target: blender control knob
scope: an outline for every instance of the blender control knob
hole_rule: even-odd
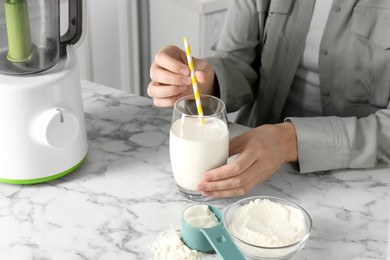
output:
[[[79,133],[79,121],[76,116],[72,113],[64,109],[58,108],[54,108],[47,111],[43,114],[40,117],[36,122],[37,130],[37,136],[40,142],[46,145],[50,146],[54,148],[61,148],[66,146],[70,144],[75,140]]]

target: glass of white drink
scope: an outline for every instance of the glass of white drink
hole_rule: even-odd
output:
[[[187,96],[180,99],[175,103],[173,113],[171,126],[169,143],[171,164],[174,177],[180,191],[185,194],[188,198],[195,200],[204,200],[203,196],[196,190],[196,186],[205,171],[227,164],[229,141],[229,135],[225,105],[222,100],[210,95],[200,95],[203,111],[203,117],[198,115],[197,108],[194,96]]]

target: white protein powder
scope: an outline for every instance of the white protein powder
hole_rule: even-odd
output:
[[[196,205],[188,208],[184,211],[183,216],[183,217],[186,222],[194,227],[201,228],[209,228],[214,226],[218,224],[219,222],[214,213],[210,210],[208,205]]]
[[[304,216],[300,211],[292,207],[278,203],[273,202],[267,199],[257,199],[247,204],[240,207],[235,213],[229,224],[228,228],[232,235],[248,243],[259,246],[268,247],[277,247],[289,245],[301,240],[306,233],[306,228]]]
[[[181,231],[176,228],[168,228],[168,229],[159,234],[157,240],[153,244],[149,245],[149,248],[153,254],[153,260],[198,260],[202,259],[203,254],[201,252],[191,249],[184,244],[181,238]],[[210,210],[208,205],[198,205],[192,206],[186,209],[183,214],[183,217],[187,223],[195,227],[202,228],[207,228],[212,227],[218,224],[219,222],[214,213]]]
[[[158,235],[157,240],[153,244],[149,245],[149,247],[153,254],[153,260],[168,260],[166,259],[175,260],[200,260],[203,254],[195,250],[189,248],[182,242],[181,237],[181,233],[179,229],[169,228]]]

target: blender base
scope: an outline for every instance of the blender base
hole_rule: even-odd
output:
[[[41,178],[33,179],[8,179],[0,178],[0,183],[15,184],[23,185],[36,184],[50,181],[55,180],[69,174],[74,171],[78,168],[85,162],[86,158],[86,155],[80,162],[71,168],[65,171],[54,175]]]
[[[85,159],[88,149],[80,80],[77,63],[73,48],[70,44],[67,49],[67,56],[62,56],[58,64],[50,69],[39,73],[28,75],[10,75],[0,74],[0,116],[1,120],[0,135],[0,182],[15,184],[30,184],[48,181],[61,177],[73,171],[80,166]]]

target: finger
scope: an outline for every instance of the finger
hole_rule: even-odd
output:
[[[245,175],[253,177],[248,179],[248,181],[242,181],[243,185],[231,188],[217,190],[204,191],[201,193],[205,196],[220,197],[226,197],[241,196],[247,193],[259,184],[264,182],[268,178],[276,172],[277,168],[267,169],[262,168],[259,161],[258,161],[250,167],[245,173]]]
[[[241,174],[232,177],[214,181],[204,182],[200,182],[198,186],[197,187],[199,192],[210,192],[226,190],[233,189],[239,189],[245,186],[250,182],[256,177],[256,171],[255,173],[253,167],[249,167],[246,171]]]
[[[190,85],[191,83],[191,79],[189,76],[185,76],[180,74],[169,71],[162,67],[157,65],[156,63],[152,63],[150,71],[150,78],[154,81],[159,82],[163,84],[174,85]]]
[[[204,173],[201,180],[206,182],[222,180],[236,176],[242,173],[248,169],[257,159],[256,155],[255,157],[256,151],[250,146],[246,146],[241,153],[233,162],[211,170]]]
[[[205,83],[207,79],[206,80],[206,76],[204,72],[202,71],[195,71],[195,76],[198,82],[201,83]]]
[[[150,97],[157,98],[167,98],[176,96],[184,92],[188,89],[188,86],[180,85],[181,86],[173,85],[166,85],[153,81],[149,84],[149,85],[147,89],[147,93]]]
[[[154,60],[157,65],[166,69],[173,73],[180,74],[185,76],[189,76],[190,72],[187,64],[181,62],[174,57],[172,57],[172,55],[162,51],[162,52],[157,53]]]
[[[222,190],[214,191],[208,191],[202,192],[202,194],[203,196],[219,198],[226,197],[233,197],[242,196],[244,195],[254,188],[258,183],[254,182],[249,182],[244,186],[239,188],[233,189]]]
[[[179,95],[165,98],[154,98],[153,101],[154,105],[158,107],[172,107],[179,98],[183,96],[180,93]]]
[[[259,171],[260,168],[258,164],[254,164],[245,172],[245,176],[243,180],[239,181],[235,180],[231,180],[230,183],[236,184],[232,186],[228,184],[223,184],[227,187],[224,189],[216,189],[202,192],[202,195],[206,196],[217,197],[227,197],[240,196],[244,195],[251,190],[257,185],[265,181],[268,176],[268,174]],[[232,178],[233,179],[239,178],[239,176]]]

